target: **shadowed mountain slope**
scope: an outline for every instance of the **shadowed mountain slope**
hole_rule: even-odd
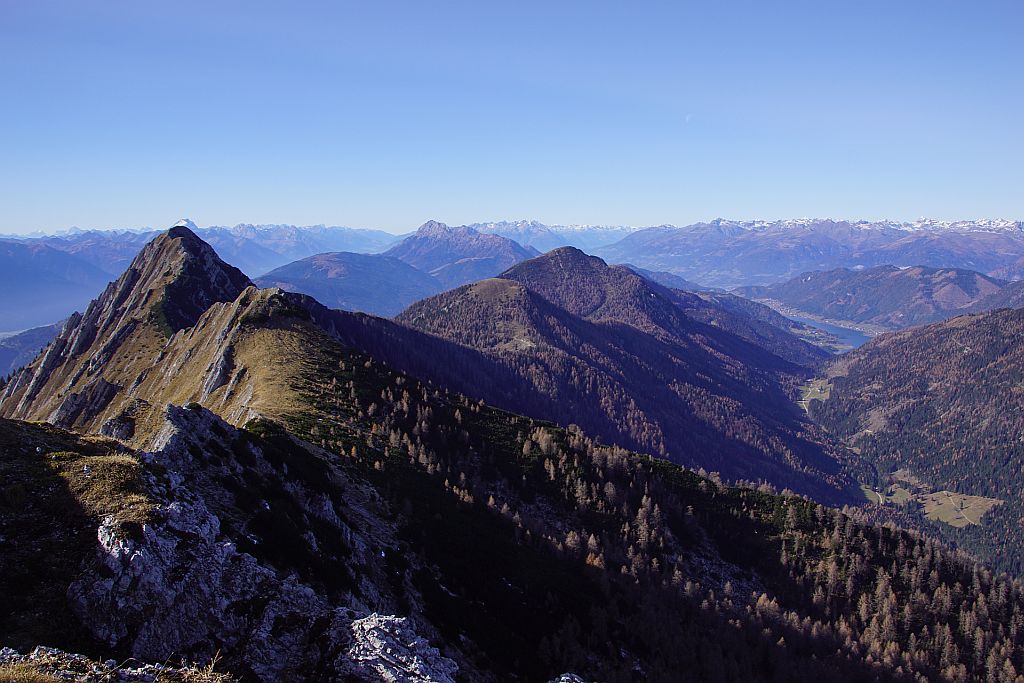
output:
[[[343,252],[315,255],[278,268],[255,280],[259,287],[279,287],[287,291],[310,295],[328,307],[369,313],[386,317],[398,314],[413,302],[440,292],[443,288],[438,280],[394,257]]]
[[[602,260],[571,247],[565,247],[519,265],[502,274],[502,278],[515,280],[572,313],[596,322],[615,321],[633,326],[662,338],[675,339],[685,336],[688,325],[695,320],[720,328],[768,350],[787,361],[811,368],[829,355],[790,332],[792,323],[779,324],[779,319],[753,307],[743,305],[725,293],[684,291],[664,286],[627,266],[609,266]]]
[[[829,271],[807,273],[786,282],[768,286],[743,288],[737,292],[754,299],[769,299],[799,310],[832,320],[866,323],[893,330],[933,322],[960,314],[981,306],[991,307],[986,302],[996,296],[1007,283],[970,270],[946,268],[878,266],[874,268],[851,270],[843,268]]]
[[[863,457],[875,465],[879,478],[901,469],[936,490],[944,489],[966,496],[982,496],[1002,502],[983,515],[973,512],[968,525],[958,530],[941,523],[932,527],[1000,567],[1019,575],[1024,569],[1021,559],[1024,482],[1024,402],[1020,390],[1024,360],[1024,310],[998,310],[880,336],[864,346],[835,360],[823,377],[828,383],[825,400],[811,401],[811,414],[828,430],[858,449]],[[926,510],[914,512],[920,520]]]
[[[229,670],[248,680],[352,679],[514,681],[550,680],[566,670],[613,683],[677,680],[681,670],[699,681],[934,680],[950,671],[963,679],[1023,666],[1019,628],[1024,608],[1021,588],[931,540],[866,523],[797,497],[727,486],[669,463],[600,444],[578,427],[566,429],[489,407],[441,385],[400,373],[381,357],[464,361],[470,380],[478,370],[500,381],[520,378],[523,366],[370,316],[329,310],[304,295],[247,287],[225,300],[242,283],[184,234],[172,232],[152,244],[155,263],[135,263],[139,287],[112,288],[109,298],[135,302],[122,309],[102,299],[94,306],[156,333],[165,329],[154,309],[189,262],[206,263],[207,282],[193,282],[193,294],[212,301],[190,326],[159,337],[159,348],[145,348],[146,338],[96,339],[110,353],[89,370],[115,387],[109,410],[135,420],[113,404],[130,401],[141,417],[130,440],[146,450],[140,453],[107,439],[77,437],[52,427],[0,419],[0,536],[0,584],[17,587],[0,619],[0,639],[21,644],[43,640],[67,648],[78,639],[97,656],[162,661],[173,655],[206,662],[219,649]],[[560,333],[610,354],[668,346],[669,323],[649,333],[610,319],[599,323],[572,315],[516,281],[490,280],[465,288],[485,304],[507,307],[519,316],[496,315],[477,343],[511,332],[552,345]],[[54,368],[80,365],[80,358],[53,347],[49,371],[41,359],[19,376],[42,381],[28,408],[68,402]],[[715,341],[702,323],[689,324],[685,358],[660,352],[679,367],[750,343]],[[100,415],[75,421],[82,430],[113,431]],[[374,359],[344,343],[347,336],[375,346]],[[723,360],[699,369],[724,384]],[[976,658],[974,642],[985,642],[996,657]],[[125,386],[116,384],[142,367],[145,375]],[[745,438],[737,426],[722,439]],[[706,391],[705,405],[723,405]]]
[[[474,386],[461,384],[453,350],[430,352],[435,361],[393,358],[400,366],[446,385],[450,382],[497,405],[531,415],[543,415],[563,424],[576,423],[605,439],[693,466],[719,471],[731,478],[764,479],[833,499],[845,485],[833,452],[806,433],[806,424],[788,393],[792,384],[810,373],[807,367],[785,359],[714,322],[704,322],[688,315],[685,306],[712,308],[697,296],[692,303],[624,268],[613,268],[572,248],[563,248],[514,267],[497,279],[483,281],[416,303],[395,320],[477,352],[501,371],[496,381]],[[819,362],[827,354],[789,335],[788,344],[805,348],[808,357]],[[715,310],[723,320],[738,319],[731,313]]]

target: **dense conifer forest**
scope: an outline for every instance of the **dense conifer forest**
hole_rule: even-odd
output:
[[[427,598],[426,610],[450,638],[467,637],[479,647],[479,665],[526,679],[549,675],[567,664],[600,680],[677,680],[680,670],[702,680],[805,680],[818,675],[833,680],[1019,680],[1024,601],[1021,584],[993,574],[967,555],[950,551],[936,541],[890,526],[874,526],[858,510],[832,510],[800,497],[760,488],[726,486],[705,473],[690,472],[663,461],[599,444],[575,427],[566,429],[507,413],[392,372],[375,362],[340,350],[321,359],[301,389],[318,411],[294,416],[288,427],[335,452],[366,474],[401,513],[404,538],[427,555],[433,571],[411,577]],[[482,554],[494,561],[473,562]]]
[[[972,496],[983,496],[1002,501],[985,514],[982,525],[971,524],[961,529],[923,519],[923,515],[912,508],[897,512],[898,519],[946,537],[991,563],[994,568],[1020,576],[1024,569],[1021,552],[1024,542],[1022,494],[1024,487],[1024,408],[1020,388],[1024,374],[1021,351],[1024,340],[1024,311],[1002,310],[990,313],[960,317],[942,323],[885,336],[834,362],[828,371],[829,399],[811,402],[811,413],[825,428],[858,449],[861,456],[874,465],[876,478],[903,468],[933,487]]]

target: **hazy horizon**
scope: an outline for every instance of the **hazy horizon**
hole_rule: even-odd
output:
[[[407,228],[389,229],[382,227],[323,222],[300,224],[294,222],[244,221],[206,224],[190,219],[199,229],[218,228],[232,228],[244,225],[261,226],[287,226],[299,228],[312,228],[319,227],[379,231],[399,236],[413,233],[426,222],[434,220],[453,227],[477,224],[492,224],[524,222],[533,222],[552,227],[577,227],[641,229],[666,226],[679,227],[711,222],[717,220],[740,222],[756,221],[767,222],[777,222],[791,220],[830,220],[853,223],[866,222],[873,223],[892,222],[906,224],[928,220],[946,223],[965,221],[1004,220],[1024,223],[1024,219],[1012,216],[976,216],[965,219],[953,219],[931,216],[919,216],[911,219],[890,217],[874,218],[836,216],[804,216],[739,218],[726,216],[716,216],[686,223],[670,222],[655,225],[569,222],[565,223],[550,222],[533,218],[509,218],[490,220],[473,220],[462,224],[433,218],[429,218]],[[138,232],[161,231],[169,229],[185,219],[179,219],[163,225],[88,227],[75,225],[64,228],[44,230],[0,232],[0,237],[48,237],[81,232]]]
[[[1018,114],[1024,107],[1024,57],[1017,47],[1024,6],[1020,2],[790,3],[651,4],[637,7],[606,3],[540,3],[348,4],[313,2],[286,9],[251,3],[89,4],[44,1],[7,4],[0,26],[0,71],[7,105],[0,112],[0,199],[5,207],[0,233],[52,232],[70,227],[160,226],[186,215],[202,225],[246,222],[367,226],[399,234],[431,217],[461,225],[489,216],[533,216],[549,224],[685,225],[723,215],[747,219],[805,216],[881,219],[1024,217],[1024,137]]]

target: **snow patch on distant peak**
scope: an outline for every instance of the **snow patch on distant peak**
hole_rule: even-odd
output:
[[[524,230],[545,230],[555,232],[582,232],[586,231],[601,232],[631,232],[641,229],[635,226],[618,225],[568,224],[546,224],[534,219],[508,220],[474,223],[467,226],[484,231],[490,231],[514,228]]]
[[[187,228],[194,231],[198,229],[198,227],[191,219],[187,218],[183,218],[178,221],[171,227],[182,227]]]
[[[826,225],[844,226],[859,230],[895,230],[907,232],[957,232],[961,233],[978,232],[1024,232],[1024,222],[1005,219],[986,219],[947,221],[928,218],[920,218],[911,222],[888,220],[869,221],[865,220],[850,220],[827,218],[799,218],[775,220],[749,220],[745,221],[717,218],[706,223],[699,223],[687,228],[711,226],[760,232],[805,227],[814,227]]]

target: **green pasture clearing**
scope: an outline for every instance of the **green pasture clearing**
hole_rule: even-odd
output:
[[[926,516],[930,519],[943,522],[958,528],[962,528],[972,524],[980,524],[982,516],[994,507],[1003,503],[1000,499],[988,498],[980,496],[971,496],[949,491],[940,491],[919,496],[919,501],[922,505]]]
[[[801,397],[797,404],[806,411],[811,400],[827,400],[830,396],[832,385],[827,379],[818,378],[811,380],[802,388]]]

